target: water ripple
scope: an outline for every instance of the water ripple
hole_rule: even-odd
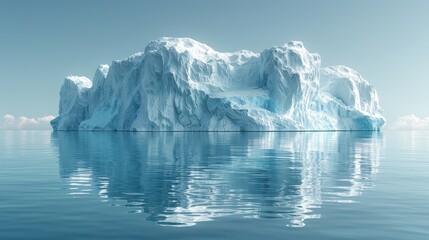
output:
[[[346,204],[355,202],[354,198],[362,194],[364,190],[373,186],[372,182],[377,173],[379,164],[379,150],[384,138],[378,133],[365,132],[293,133],[107,133],[85,132],[57,132],[52,135],[52,142],[59,152],[60,175],[67,182],[69,194],[80,197],[91,194],[99,195],[100,202],[109,202],[113,206],[119,206],[134,214],[143,214],[147,220],[156,222],[161,225],[178,227],[191,226],[203,221],[210,221],[222,216],[239,215],[245,218],[285,219],[285,227],[303,227],[307,219],[321,219],[321,209],[325,201]]]

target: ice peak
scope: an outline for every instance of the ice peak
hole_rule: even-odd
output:
[[[100,64],[97,70],[101,72],[105,79],[106,75],[107,76],[109,69],[109,65],[105,64]]]
[[[145,50],[145,54],[146,53],[150,51],[157,51],[161,49],[171,49],[173,48],[179,52],[183,52],[187,51],[192,52],[200,52],[210,54],[217,52],[207,45],[197,41],[190,38],[178,38],[166,37],[162,37],[152,41],[146,46]]]
[[[84,88],[90,88],[92,87],[92,83],[91,80],[86,77],[82,76],[75,76],[71,75],[71,76],[66,77],[65,81],[67,82],[68,81],[77,86],[79,89]]]
[[[291,47],[304,48],[304,44],[300,41],[289,41],[286,45],[286,46]]]

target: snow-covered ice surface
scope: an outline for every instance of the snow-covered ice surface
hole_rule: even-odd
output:
[[[321,60],[318,54],[308,52],[301,42],[296,41],[267,49],[259,54],[244,50],[232,53],[220,53],[206,45],[188,38],[160,38],[149,43],[143,52],[135,54],[124,60],[113,61],[111,65],[100,65],[96,72],[92,81],[85,77],[70,76],[66,78],[60,92],[59,116],[50,122],[54,130],[112,130],[135,131],[264,131],[287,130],[378,130],[384,125],[385,120],[381,113],[377,92],[359,73],[345,66],[333,66],[321,69]]]

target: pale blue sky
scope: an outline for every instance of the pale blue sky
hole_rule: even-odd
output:
[[[302,40],[308,50],[321,54],[323,66],[342,64],[356,69],[377,88],[388,121],[394,121],[396,117],[412,113],[421,116],[429,116],[428,97],[429,81],[427,71],[429,67],[429,1],[362,1],[333,0],[329,1],[234,1],[230,0],[218,1],[34,1],[0,1],[0,116],[7,114],[31,116],[56,115],[58,111],[59,92],[63,79],[69,75],[83,75],[91,78],[98,65],[126,57],[143,49],[150,40],[163,36],[190,37],[207,44],[219,51],[231,51],[246,49],[258,52],[266,48],[293,40]]]

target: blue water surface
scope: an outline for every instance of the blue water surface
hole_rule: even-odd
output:
[[[0,239],[247,239],[429,239],[429,131],[343,132],[182,133],[162,132],[153,133],[133,132],[62,132],[40,131],[0,131]]]

